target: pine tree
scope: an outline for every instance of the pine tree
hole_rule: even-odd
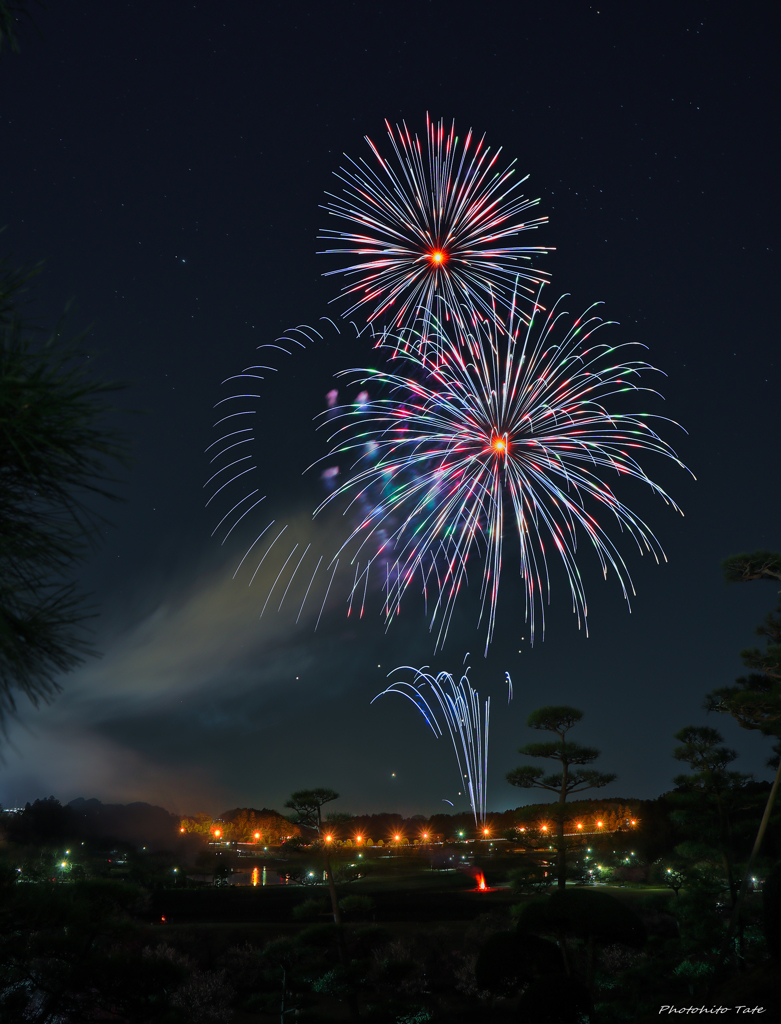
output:
[[[0,523],[0,723],[16,709],[16,695],[22,693],[35,705],[50,698],[59,688],[58,677],[95,653],[85,637],[84,625],[92,615],[73,576],[97,542],[105,520],[94,512],[94,499],[115,499],[107,485],[110,462],[126,462],[126,439],[105,422],[112,407],[106,396],[123,386],[102,381],[92,375],[89,355],[82,347],[83,336],[64,341],[60,329],[41,341],[22,313],[27,285],[35,271],[13,271],[0,264]]]
[[[766,640],[765,650],[748,649],[741,652],[744,665],[751,670],[750,675],[738,679],[735,686],[716,689],[706,696],[705,709],[730,714],[743,728],[759,731],[765,735],[781,737],[781,602],[777,609],[769,614],[755,632]],[[781,583],[781,552],[760,550],[729,557],[721,564],[727,583],[761,580]],[[768,764],[777,770],[761,820],[720,954],[719,963],[723,962],[727,946],[738,925],[740,913],[756,858],[759,852],[781,781],[781,745],[777,742],[773,748],[780,756],[769,759]]]
[[[733,907],[737,898],[737,887],[733,870],[734,855],[731,816],[746,803],[746,786],[753,776],[729,770],[729,766],[738,756],[735,750],[723,746],[723,737],[717,730],[705,727],[688,726],[676,733],[674,738],[680,743],[673,751],[674,759],[687,763],[693,771],[674,777],[678,792],[672,796],[680,806],[679,819],[684,819],[700,844],[712,843],[716,848],[724,870]]]
[[[544,768],[528,765],[521,766],[508,773],[506,777],[509,783],[520,788],[538,788],[557,793],[558,797],[554,812],[557,832],[557,864],[556,871],[558,886],[562,890],[566,883],[565,803],[571,793],[604,787],[616,779],[617,775],[603,773],[583,767],[592,764],[601,754],[598,749],[567,741],[567,732],[583,718],[583,712],[570,706],[546,706],[531,713],[526,725],[533,729],[552,732],[559,736],[557,741],[533,742],[519,748],[519,753],[525,756],[558,761],[561,765],[561,771],[546,774]]]

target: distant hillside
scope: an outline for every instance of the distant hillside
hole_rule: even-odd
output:
[[[129,804],[104,804],[96,799],[77,798],[67,805],[73,814],[79,833],[91,838],[109,838],[141,845],[160,847],[169,847],[178,833],[178,817],[161,807],[143,802],[136,802]]]

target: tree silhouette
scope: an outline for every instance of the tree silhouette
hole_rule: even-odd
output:
[[[766,639],[765,651],[755,648],[742,651],[741,656],[745,666],[751,670],[750,676],[738,678],[735,686],[719,688],[706,695],[705,710],[729,714],[744,728],[779,738],[781,734],[781,602],[756,630],[756,634]],[[729,557],[721,565],[727,583],[761,580],[781,583],[781,552],[760,550]],[[739,923],[741,910],[757,856],[761,847],[781,780],[781,743],[773,746],[779,756],[769,760],[769,764],[777,769],[745,872],[720,953],[719,964],[723,961],[729,941]]]
[[[293,810],[295,815],[294,820],[296,824],[315,829],[318,833],[322,833],[322,806],[327,803],[339,798],[339,794],[335,791],[327,788],[317,788],[306,790],[295,791],[286,802],[284,806]]]
[[[94,499],[116,499],[107,486],[109,462],[127,462],[126,438],[105,422],[111,406],[106,397],[125,385],[102,381],[90,372],[90,355],[83,347],[84,336],[63,340],[61,326],[42,342],[21,314],[25,288],[34,271],[14,271],[5,266],[0,268],[0,724],[16,709],[16,694],[22,693],[36,706],[59,690],[57,677],[82,662],[85,655],[95,653],[85,636],[84,625],[93,614],[72,576],[99,539],[98,529],[106,521],[91,508]]]
[[[702,841],[714,840],[721,858],[730,892],[730,901],[733,906],[737,897],[737,887],[733,874],[731,814],[745,803],[745,787],[752,779],[751,775],[729,770],[729,765],[739,756],[735,750],[723,746],[723,737],[717,730],[706,727],[687,726],[676,733],[674,737],[680,744],[673,751],[673,758],[689,765],[692,773],[678,775],[674,779],[678,791],[675,795],[692,830]]]
[[[29,4],[24,0],[0,0],[0,53],[4,49],[9,49],[13,52],[19,53],[19,39],[20,31],[27,25],[34,25],[29,9]]]
[[[565,740],[568,731],[583,718],[583,712],[570,706],[546,706],[531,713],[527,721],[527,726],[534,729],[553,732],[559,737],[558,741],[534,742],[519,748],[519,753],[525,756],[560,761],[561,771],[545,775],[545,768],[526,765],[514,769],[505,775],[509,783],[520,788],[539,788],[558,793],[558,800],[554,807],[557,830],[557,880],[559,889],[564,889],[566,882],[566,841],[564,836],[565,814],[565,802],[571,793],[603,787],[616,779],[617,775],[603,773],[582,767],[593,763],[601,755],[599,750]]]

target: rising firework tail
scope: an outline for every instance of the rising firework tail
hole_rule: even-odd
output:
[[[540,200],[526,198],[518,191],[527,178],[515,178],[515,160],[507,166],[500,165],[501,148],[494,153],[470,130],[462,142],[443,121],[433,122],[427,117],[424,143],[403,124],[394,128],[385,121],[392,155],[387,159],[367,136],[373,159],[351,160],[335,174],[343,186],[341,194],[330,194],[324,210],[349,227],[323,229],[319,238],[335,243],[324,254],[347,257],[348,264],[325,275],[341,274],[348,280],[341,291],[348,305],[343,315],[362,314],[383,333],[392,331],[402,346],[413,344],[422,352],[440,339],[432,321],[452,315],[471,321],[474,315],[493,317],[497,303],[504,312],[516,296],[525,295],[533,306],[538,285],[548,277],[533,264],[533,258],[550,250],[545,247],[518,245],[517,237],[546,223],[547,216],[529,216]],[[407,331],[418,320],[423,330]]]
[[[466,781],[468,795],[476,825],[483,826],[486,818],[488,750],[490,710],[490,696],[481,704],[478,691],[473,688],[468,678],[468,667],[458,682],[448,671],[433,675],[424,668],[418,669],[405,666],[394,670],[390,675],[400,672],[412,672],[412,681],[398,680],[393,682],[374,698],[371,703],[388,694],[399,694],[413,703],[437,738],[442,738],[444,732],[439,719],[443,719],[452,743],[459,773],[459,783]],[[509,673],[505,676],[511,688]]]

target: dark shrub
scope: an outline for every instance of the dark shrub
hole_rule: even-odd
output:
[[[523,1024],[588,1024],[594,1020],[593,1005],[587,988],[583,983],[574,978],[563,976],[543,977],[531,983],[522,996],[518,1005],[518,1021]]]
[[[517,918],[517,929],[520,934],[554,934],[561,931],[580,938],[593,938],[602,942],[618,942],[637,947],[646,943],[646,933],[644,925],[638,915],[619,900],[605,893],[588,890],[566,890],[556,892],[543,900],[537,900],[521,908]]]
[[[565,971],[561,951],[553,942],[531,935],[524,935],[509,931],[495,933],[482,946],[475,965],[475,979],[477,988],[482,991],[488,991],[496,995],[511,995],[523,984],[543,976],[561,974]]]

